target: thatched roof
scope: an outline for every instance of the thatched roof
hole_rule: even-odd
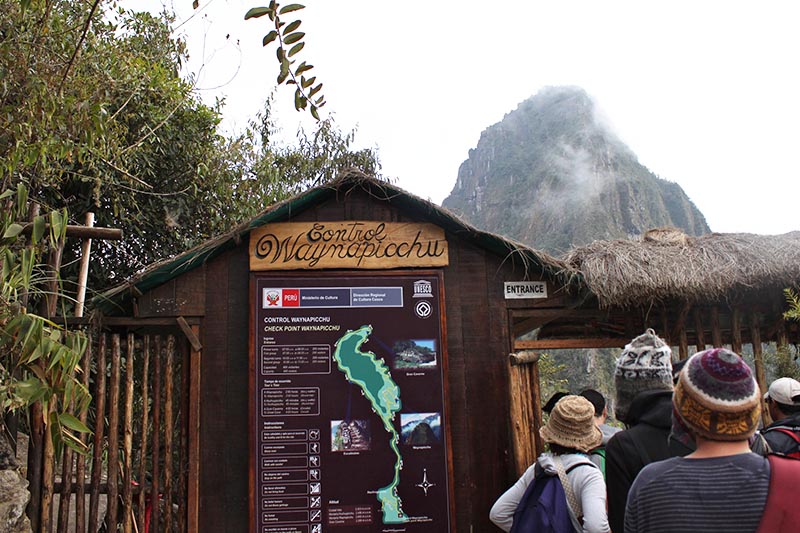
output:
[[[678,299],[694,303],[704,301],[729,301],[744,293],[766,289],[780,289],[800,284],[800,231],[774,236],[737,233],[726,234],[714,233],[696,237],[688,237],[678,230],[662,228],[649,232],[641,239],[598,241],[572,250],[564,258],[575,277],[581,280],[598,299],[601,306],[631,307],[674,299]]]
[[[240,224],[228,232],[211,239],[179,255],[152,264],[123,283],[94,298],[94,305],[105,313],[123,312],[130,295],[143,293],[199,266],[244,241],[252,230],[271,222],[285,221],[303,211],[334,197],[342,200],[356,189],[364,190],[378,201],[383,201],[401,210],[409,217],[435,224],[452,233],[508,260],[520,261],[526,269],[543,271],[554,278],[561,276],[567,269],[563,262],[549,255],[502,236],[477,229],[446,209],[410,193],[392,184],[366,175],[357,171],[349,171],[328,183],[308,190],[284,201],[273,204],[257,216]]]

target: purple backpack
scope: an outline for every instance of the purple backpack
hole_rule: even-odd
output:
[[[528,486],[515,511],[512,526],[510,533],[575,533],[571,519],[565,493],[558,475],[549,475],[537,467],[534,481]],[[587,465],[595,467],[593,463],[577,463],[567,469],[567,473],[580,466]]]

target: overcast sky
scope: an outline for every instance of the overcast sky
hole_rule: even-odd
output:
[[[640,162],[660,177],[679,183],[706,217],[712,231],[777,234],[800,229],[797,209],[799,186],[797,159],[800,121],[800,2],[677,1],[663,2],[620,1],[444,0],[429,2],[390,2],[382,0],[307,0],[299,14],[307,40],[301,57],[312,64],[329,103],[322,110],[333,115],[341,130],[357,129],[357,146],[378,148],[385,176],[397,178],[396,185],[439,204],[454,187],[459,167],[484,131],[544,86],[580,86],[592,96],[621,139],[638,155]],[[192,10],[192,0],[165,0],[178,13],[177,33],[187,38],[192,59],[187,67],[197,74],[199,93],[209,100],[225,95],[225,128],[237,131],[262,107],[277,75],[274,47],[262,48],[261,39],[269,30],[267,18],[243,21],[248,8],[268,4],[266,0],[201,0],[199,10]],[[278,88],[277,122],[292,139],[302,116],[293,110],[290,88]],[[161,0],[123,0],[126,8],[159,7]]]

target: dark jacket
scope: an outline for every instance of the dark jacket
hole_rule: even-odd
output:
[[[767,455],[768,452],[782,454],[790,454],[800,452],[800,446],[797,441],[790,436],[780,431],[775,431],[772,429],[780,427],[789,429],[800,435],[800,413],[797,413],[773,423],[759,431],[756,435],[751,446],[752,451],[761,455]],[[769,448],[765,447],[765,441]]]
[[[628,429],[615,434],[606,446],[606,475],[609,523],[613,532],[622,532],[624,528],[624,513],[629,489],[640,470],[647,464],[676,456],[684,456],[693,450],[670,437],[672,422],[672,391],[654,390],[639,393],[632,401],[627,420]]]

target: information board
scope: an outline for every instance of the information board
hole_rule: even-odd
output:
[[[326,276],[281,278],[252,274],[251,289],[254,293],[252,412],[253,525],[257,533],[450,532],[451,489],[448,468],[449,447],[443,382],[445,365],[440,320],[440,278],[436,275],[424,276],[412,275],[332,277]]]

